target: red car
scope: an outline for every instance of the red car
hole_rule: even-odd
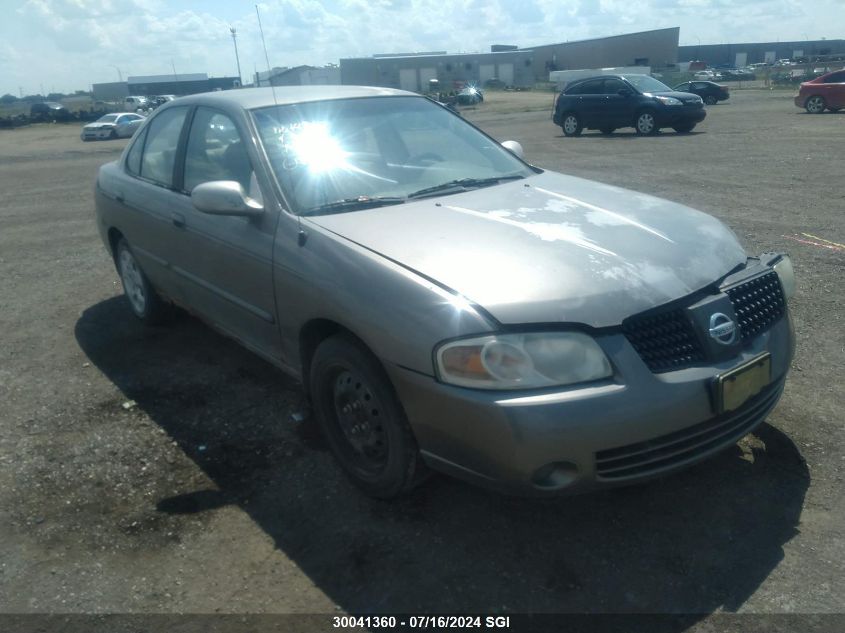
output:
[[[845,70],[840,70],[820,76],[810,81],[801,83],[799,92],[794,101],[797,107],[805,108],[810,114],[820,114],[826,109],[836,112],[845,107]]]

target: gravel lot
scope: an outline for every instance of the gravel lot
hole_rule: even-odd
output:
[[[91,188],[98,165],[117,158],[126,141],[81,143],[77,126],[43,125],[0,132],[0,569],[0,611],[81,613],[272,612],[604,612],[693,613],[702,627],[713,612],[782,613],[840,613],[845,599],[845,452],[843,369],[845,362],[845,249],[815,245],[845,241],[845,193],[841,184],[845,113],[810,116],[793,107],[790,92],[736,91],[729,103],[709,108],[708,119],[691,134],[637,138],[631,130],[566,139],[548,118],[551,95],[497,95],[465,115],[496,138],[520,140],[530,161],[540,166],[661,196],[714,214],[732,226],[749,251],[787,250],[794,258],[799,291],[792,304],[798,338],[797,356],[782,401],[759,431],[705,464],[652,484],[593,495],[542,501],[503,497],[445,478],[435,478],[409,498],[387,504],[362,497],[339,473],[312,425],[287,420],[302,402],[300,387],[267,364],[186,315],[167,328],[145,330],[130,317],[109,259],[94,229]]]

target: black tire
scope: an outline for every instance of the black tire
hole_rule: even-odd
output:
[[[634,123],[635,130],[638,135],[655,135],[659,130],[656,118],[656,113],[652,110],[643,110],[637,113]]]
[[[828,107],[828,110],[833,113],[835,113],[839,112],[842,108],[836,107]]]
[[[336,335],[325,340],[317,347],[310,366],[309,383],[313,408],[317,422],[333,454],[348,477],[368,495],[379,498],[391,498],[408,492],[424,478],[427,472],[403,409],[387,376],[380,364],[370,352],[351,337]]]
[[[112,129],[109,135],[109,139],[113,140],[118,138],[118,136],[116,130]]]
[[[819,95],[815,95],[808,98],[805,102],[805,108],[808,113],[813,114],[822,114],[826,108],[826,103],[823,97]]]
[[[141,269],[127,241],[121,237],[115,252],[115,262],[130,309],[134,315],[146,325],[158,325],[167,321],[172,316],[172,306],[160,298]]]
[[[583,129],[583,124],[579,116],[573,112],[565,112],[562,117],[561,128],[565,136],[572,137],[579,136]]]
[[[682,134],[689,133],[695,128],[695,124],[688,124],[684,125],[674,126],[673,128],[677,133]]]
[[[716,97],[712,95],[706,95],[703,100],[706,105],[716,105],[718,101]]]
[[[610,135],[614,133],[615,129],[616,128],[610,127],[602,127],[604,128],[600,128],[600,130],[601,134],[606,135]]]

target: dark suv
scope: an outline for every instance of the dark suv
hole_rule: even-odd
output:
[[[655,134],[663,127],[671,127],[679,133],[688,132],[706,117],[702,99],[697,95],[676,91],[648,75],[627,74],[623,75],[607,75],[578,80],[567,87],[556,99],[553,117],[554,123],[561,126],[566,136],[578,136],[584,128],[600,130],[604,134],[609,134],[619,127],[634,127],[637,133],[643,135]]]

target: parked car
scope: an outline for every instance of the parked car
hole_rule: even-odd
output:
[[[725,69],[719,71],[716,75],[716,79],[723,81],[751,81],[756,79],[756,73],[742,69]]]
[[[40,102],[31,104],[30,109],[30,120],[36,122],[60,122],[67,121],[71,118],[71,114],[68,109],[59,102]]]
[[[579,136],[583,129],[598,129],[604,134],[609,134],[621,127],[634,127],[638,134],[645,135],[655,134],[663,127],[671,127],[681,133],[690,131],[706,117],[702,99],[697,95],[676,91],[648,75],[627,74],[592,77],[571,83],[556,99],[553,117],[554,123],[561,126],[566,136]]]
[[[703,70],[695,73],[693,77],[698,80],[711,80],[715,78],[716,74],[714,71],[708,70]]]
[[[457,93],[456,98],[458,104],[463,105],[474,105],[483,101],[484,100],[483,93],[481,90],[474,86],[466,86]]]
[[[694,94],[698,95],[706,105],[713,105],[721,101],[727,100],[730,97],[729,88],[710,81],[692,81],[682,83],[674,87],[675,91]]]
[[[747,256],[734,233],[717,219],[673,202],[530,166],[517,142],[499,142],[425,97],[398,90],[348,86],[299,86],[225,91],[185,97],[160,107],[144,124],[119,159],[100,168],[95,189],[97,226],[119,272],[131,312],[144,323],[162,323],[171,303],[181,305],[301,381],[328,446],[347,475],[371,496],[390,497],[411,489],[430,468],[514,492],[548,494],[628,484],[687,467],[729,446],[761,423],[780,397],[793,353],[793,337],[787,302],[796,284],[787,255]]]
[[[146,112],[148,110],[152,107],[148,99],[144,96],[127,96],[124,101],[124,109],[129,112],[140,113]]]
[[[123,138],[131,137],[137,130],[146,118],[140,114],[123,112],[125,113],[112,113],[104,115],[95,121],[82,127],[81,138],[84,141]]]
[[[845,70],[838,70],[800,84],[799,93],[794,100],[795,105],[800,108],[805,108],[808,113],[815,114],[822,114],[825,109],[836,112],[845,107]]]

